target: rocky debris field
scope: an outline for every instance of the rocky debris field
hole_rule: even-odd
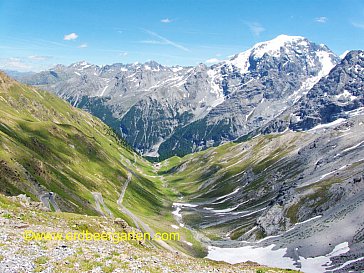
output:
[[[50,212],[39,203],[30,201],[25,195],[10,198],[0,195],[0,272],[6,273],[15,272],[248,272],[289,272],[284,270],[264,268],[254,263],[243,263],[236,265],[216,262],[205,259],[190,258],[177,252],[173,253],[160,249],[148,242],[124,241],[116,244],[111,241],[90,241],[44,240],[24,240],[23,235],[25,230],[31,230],[35,232],[59,232],[64,234],[68,232],[80,232],[86,229],[92,232],[130,232],[133,228],[126,225],[125,221],[120,219],[114,220],[103,217],[95,217],[76,214],[57,212]]]

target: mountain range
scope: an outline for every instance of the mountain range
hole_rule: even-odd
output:
[[[341,61],[326,45],[318,45],[302,37],[281,35],[272,40],[257,44],[247,51],[238,54],[228,60],[209,67],[203,64],[193,67],[166,67],[152,61],[142,64],[137,63],[125,65],[121,64],[106,65],[101,67],[84,62],[75,63],[69,66],[58,65],[49,70],[27,76],[17,77],[20,81],[55,92],[60,97],[100,118],[125,138],[128,143],[144,156],[157,156],[161,159],[176,155],[180,156],[233,140],[266,124],[294,104],[313,87],[315,83],[328,74],[332,68]]]

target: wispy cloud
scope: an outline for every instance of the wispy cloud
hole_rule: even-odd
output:
[[[209,64],[212,64],[217,63],[222,61],[216,58],[212,58],[205,61],[205,62]]]
[[[78,48],[87,48],[88,46],[88,44],[86,43],[84,43],[80,45],[79,44]]]
[[[259,37],[257,36],[261,36],[259,35],[266,30],[260,23],[254,22],[248,22],[245,24],[247,24],[249,28],[253,35]]]
[[[323,16],[315,18],[315,22],[320,23],[325,23],[329,20],[327,19],[329,18]]]
[[[120,27],[115,27],[114,29],[117,33],[122,34],[124,33],[124,29],[118,28]]]
[[[168,18],[163,18],[165,19],[161,19],[160,22],[165,23],[169,23],[173,22],[173,20]]]
[[[352,25],[357,28],[364,29],[364,23],[360,23],[352,22]]]
[[[145,29],[143,30],[152,36],[158,39],[158,43],[159,41],[161,45],[162,44],[170,45],[178,49],[188,52],[190,51],[189,49],[175,42],[168,39],[167,38],[160,35],[152,31]]]
[[[33,61],[46,61],[52,58],[51,56],[41,56],[35,55],[32,55],[28,56],[28,60],[29,59]]]
[[[64,40],[68,40],[66,41],[70,40],[74,40],[78,38],[79,36],[75,33],[69,33],[71,34],[64,35]]]
[[[6,58],[0,59],[1,60],[0,64],[1,63],[0,67],[3,69],[13,70],[22,71],[30,71],[30,70],[32,67],[19,58],[16,58],[12,57],[10,58]]]
[[[128,55],[128,52],[121,52],[120,51],[119,56],[123,56],[123,57]]]
[[[140,41],[140,43],[147,44],[166,44],[168,43],[157,40],[144,40]]]

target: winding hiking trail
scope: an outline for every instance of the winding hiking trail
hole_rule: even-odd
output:
[[[102,195],[100,192],[91,192],[95,200],[96,208],[96,209],[101,215],[105,216],[104,210],[110,217],[114,217],[113,216],[112,212],[108,209],[104,202]],[[103,210],[101,209],[103,208]],[[102,205],[102,208],[101,207]]]
[[[51,204],[56,212],[60,212],[61,211],[56,202],[54,198],[54,194],[55,195],[53,192],[49,192],[49,193],[42,194],[40,197],[41,202],[50,209],[51,209]]]
[[[127,177],[127,179],[125,183],[123,184],[121,192],[118,200],[117,203],[120,206],[121,205],[127,188],[130,181],[131,181],[132,175],[130,172],[128,172]]]
[[[150,234],[151,238],[154,238],[155,234],[155,231],[151,228],[147,224],[128,209],[124,206],[122,204],[124,197],[126,191],[128,186],[131,181],[133,174],[135,175],[134,172],[125,166],[125,167],[128,171],[127,178],[125,182],[122,187],[119,198],[118,197],[117,203],[121,211],[132,219],[136,227],[141,230]],[[156,240],[156,242],[164,248],[172,252],[176,252],[176,250],[174,249],[162,240]],[[134,161],[133,166],[137,169],[135,165],[136,160],[134,157]]]

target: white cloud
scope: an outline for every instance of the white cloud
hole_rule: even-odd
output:
[[[26,63],[22,60],[18,58],[14,58],[12,57],[10,58],[0,59],[1,67],[3,69],[13,70],[22,71],[30,71],[32,67],[28,64]]]
[[[119,55],[122,56],[127,56],[128,54],[128,52],[120,52]]]
[[[87,48],[88,47],[87,43],[84,43],[80,45],[79,44],[78,48]]]
[[[260,34],[261,33],[265,31],[266,30],[260,23],[254,22],[252,23],[247,23],[248,26],[250,30],[253,34],[255,36],[259,36]]]
[[[323,16],[315,18],[315,22],[320,23],[325,23],[329,20],[327,19],[329,18]]]
[[[168,43],[156,40],[142,40],[144,41],[140,41],[140,43],[147,44],[166,44]]]
[[[205,62],[209,64],[217,63],[221,61],[220,60],[216,58],[212,58],[205,61]]]
[[[28,59],[32,60],[33,61],[44,61],[48,60],[52,58],[51,56],[41,56],[35,55],[31,55],[27,57],[29,58]]]
[[[161,19],[160,22],[165,23],[169,23],[173,22],[173,20],[168,18],[163,18],[165,19]]]
[[[352,22],[352,25],[357,28],[364,29],[364,23],[360,23]]]
[[[154,32],[145,29],[146,32],[152,36],[159,39],[160,44],[163,44],[170,45],[181,50],[189,52],[190,50],[187,48],[179,44],[164,37]]]
[[[78,35],[75,33],[69,33],[71,34],[64,35],[64,40],[74,40],[78,38]]]

